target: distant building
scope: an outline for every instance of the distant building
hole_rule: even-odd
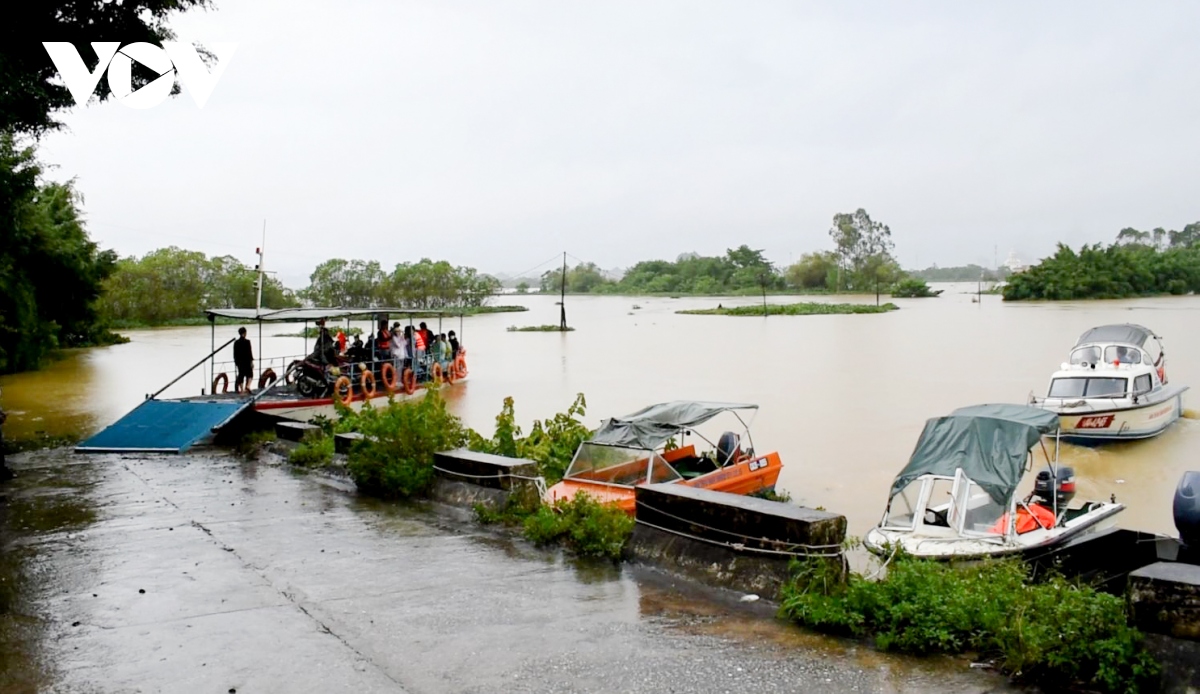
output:
[[[1010,274],[1021,272],[1027,269],[1028,265],[1022,261],[1015,251],[1011,251],[1003,265],[1009,270]]]

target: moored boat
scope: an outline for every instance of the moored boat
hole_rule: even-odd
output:
[[[1087,331],[1077,341],[1067,361],[1052,375],[1046,397],[1039,398],[1031,395],[1029,404],[1059,414],[1063,440],[1075,443],[1091,443],[1152,437],[1162,432],[1182,415],[1182,394],[1188,387],[1168,383],[1164,352],[1160,338],[1147,328],[1133,324],[1099,326]]]
[[[749,494],[773,490],[782,467],[778,453],[755,454],[748,426],[738,413],[757,410],[757,405],[731,403],[675,401],[650,406],[624,417],[607,420],[591,438],[580,445],[562,480],[546,491],[545,500],[549,503],[584,492],[602,502],[614,504],[632,515],[635,507],[634,487],[649,483],[674,483],[738,494]],[[723,432],[714,443],[695,429],[721,414],[730,414],[741,424],[748,447],[742,448],[743,436],[731,431]],[[692,436],[702,439],[700,448],[686,440]]]
[[[1042,437],[1058,435],[1058,417],[1050,411],[1021,405],[980,405],[956,410],[949,415],[928,420],[909,462],[893,482],[883,519],[864,537],[864,544],[871,552],[885,556],[898,549],[914,556],[937,559],[970,559],[1013,554],[1040,547],[1049,547],[1108,526],[1124,506],[1116,501],[1087,501],[1074,506],[1075,482],[1073,469],[1058,465],[1058,444],[1051,459]],[[1019,499],[1016,490],[1025,473],[1031,471],[1034,446],[1042,445],[1050,467],[1037,473],[1031,493]]]

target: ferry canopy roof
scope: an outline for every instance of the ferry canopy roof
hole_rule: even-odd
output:
[[[693,428],[724,412],[740,410],[757,410],[759,405],[751,404],[684,401],[673,401],[649,406],[624,417],[607,419],[589,440],[593,443],[649,449],[654,450],[681,431]]]
[[[261,309],[245,308],[214,308],[205,310],[211,321],[212,317],[220,317],[251,321],[289,322],[312,321],[319,319],[332,319],[381,314],[442,316],[440,315],[456,315],[455,311],[417,309],[390,307],[366,308],[301,308],[271,309],[265,307]]]
[[[1143,346],[1148,339],[1156,337],[1152,331],[1142,326],[1134,324],[1121,324],[1117,325],[1106,325],[1093,328],[1084,333],[1077,341],[1076,346],[1095,343],[1117,343],[1133,345],[1139,347]]]
[[[1052,434],[1060,427],[1057,413],[1022,405],[996,404],[961,408],[946,416],[928,420],[909,462],[894,481],[891,491],[893,497],[920,476],[926,474],[954,476],[957,468],[962,468],[965,475],[987,492],[992,499],[1005,506],[1015,491],[1024,471],[1027,454],[1043,434]]]

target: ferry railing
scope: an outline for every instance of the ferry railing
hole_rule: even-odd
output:
[[[417,359],[396,358],[383,356],[375,359],[352,360],[337,364],[343,374],[350,379],[353,388],[357,388],[363,371],[370,370],[378,379],[384,364],[389,364],[396,368],[396,378],[400,377],[404,367],[412,368],[417,381],[423,383],[431,380],[434,363],[440,364],[443,370],[453,368],[453,359],[438,360],[428,353],[424,353]],[[255,360],[253,372],[254,376],[249,389],[261,391],[270,387],[264,383],[261,389],[257,384],[261,382],[263,374],[270,370],[275,374],[275,382],[283,381],[292,364],[305,359],[310,355],[288,355]],[[236,378],[237,367],[234,361],[212,361],[211,378],[206,387],[214,387],[218,378],[224,376],[231,381]],[[205,361],[211,358],[211,354],[205,357]],[[235,384],[228,382],[227,387]],[[216,394],[215,387],[212,392]]]
[[[174,379],[153,394],[146,397],[146,399],[153,399],[179,381],[194,370],[202,365],[226,347],[234,342],[237,338],[231,338],[229,341],[214,349],[211,353],[179,375]]]

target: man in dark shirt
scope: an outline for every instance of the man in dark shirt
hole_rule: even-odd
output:
[[[326,327],[326,321],[323,319],[317,319],[316,324],[319,329],[319,333],[315,343],[311,358],[315,361],[323,365],[336,365],[338,361],[337,358],[337,350],[335,341]]]
[[[451,330],[448,334],[448,341],[451,348],[451,360],[457,359],[460,349],[460,345],[456,335],[455,331]]]
[[[234,361],[237,373],[235,381],[235,392],[248,392],[252,378],[253,356],[251,343],[246,337],[246,329],[243,327],[238,330],[239,338],[234,342],[233,349]]]

